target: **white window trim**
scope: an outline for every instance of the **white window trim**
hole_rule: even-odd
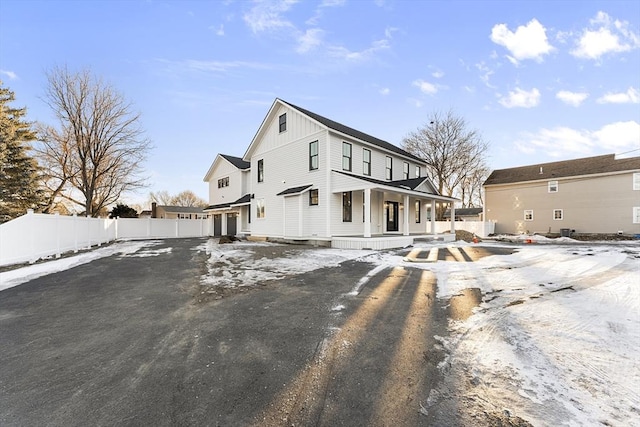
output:
[[[633,207],[633,215],[632,220],[634,224],[640,224],[640,207]]]
[[[266,217],[265,210],[265,203],[264,199],[257,199],[256,202],[256,219],[263,219]],[[261,212],[260,210],[260,205],[262,208]]]
[[[636,191],[640,191],[640,173],[636,172],[637,173],[633,173],[633,190]]]
[[[558,221],[562,221],[564,218],[563,209],[553,209],[552,216],[553,214],[553,220]],[[560,211],[560,218],[556,218],[556,212]]]
[[[524,221],[530,222],[528,221],[533,221],[534,216],[533,215],[534,210],[524,210]],[[531,217],[529,220],[527,217],[527,213],[530,213]]]
[[[555,181],[549,181],[548,184],[548,192],[550,193],[554,193],[559,191],[559,185],[557,180],[553,180]],[[554,189],[552,191],[552,188],[556,188]]]

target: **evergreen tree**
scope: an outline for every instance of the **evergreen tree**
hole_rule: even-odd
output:
[[[125,204],[117,204],[110,213],[109,218],[137,218],[138,216],[137,211]]]
[[[4,222],[22,215],[26,213],[27,209],[37,209],[41,206],[43,194],[39,187],[38,165],[34,158],[30,157],[28,152],[30,148],[29,141],[36,140],[36,134],[31,128],[31,124],[23,120],[26,113],[26,108],[13,108],[7,105],[15,100],[15,94],[3,85],[0,80],[0,222]]]

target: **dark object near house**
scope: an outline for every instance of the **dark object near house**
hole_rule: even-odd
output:
[[[561,227],[560,232],[561,237],[570,237],[571,235],[571,230],[567,228],[562,228]]]
[[[228,235],[223,235],[225,236],[221,236],[219,240],[219,244],[232,243],[237,240],[239,239],[234,236]]]

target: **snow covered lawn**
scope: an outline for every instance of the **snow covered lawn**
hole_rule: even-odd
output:
[[[201,280],[208,286],[239,287],[337,265],[349,259],[372,263],[372,270],[360,279],[345,299],[357,294],[375,274],[389,267],[421,268],[433,271],[438,279],[438,297],[446,301],[465,289],[480,288],[484,301],[466,321],[451,321],[451,335],[438,339],[448,356],[440,365],[445,378],[438,388],[431,391],[429,401],[423,405],[426,412],[453,401],[470,413],[486,411],[518,416],[537,426],[572,425],[640,426],[640,246],[639,242],[617,243],[581,243],[568,239],[559,244],[524,244],[509,246],[516,251],[510,255],[494,255],[471,262],[412,263],[404,261],[402,252],[353,251],[288,247],[266,243],[239,242],[220,246],[212,239],[192,249],[208,254],[208,273]],[[118,243],[69,258],[51,261],[0,273],[0,291],[35,278],[107,256],[158,256],[163,253],[152,250],[158,241],[134,242]],[[482,243],[486,246],[505,246],[505,243]],[[450,246],[465,247],[466,243],[458,242]]]

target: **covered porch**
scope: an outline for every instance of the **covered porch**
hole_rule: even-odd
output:
[[[349,224],[332,230],[332,247],[359,249],[385,249],[411,246],[416,239],[435,240],[455,239],[455,225],[452,221],[449,233],[436,233],[435,211],[438,205],[446,205],[455,213],[454,203],[458,199],[439,195],[434,187],[426,177],[394,181],[382,181],[339,171],[333,171],[333,194],[342,200],[342,209],[349,212],[343,213],[343,222],[349,218]],[[361,202],[362,222],[360,226],[350,215],[354,204],[360,205]]]

